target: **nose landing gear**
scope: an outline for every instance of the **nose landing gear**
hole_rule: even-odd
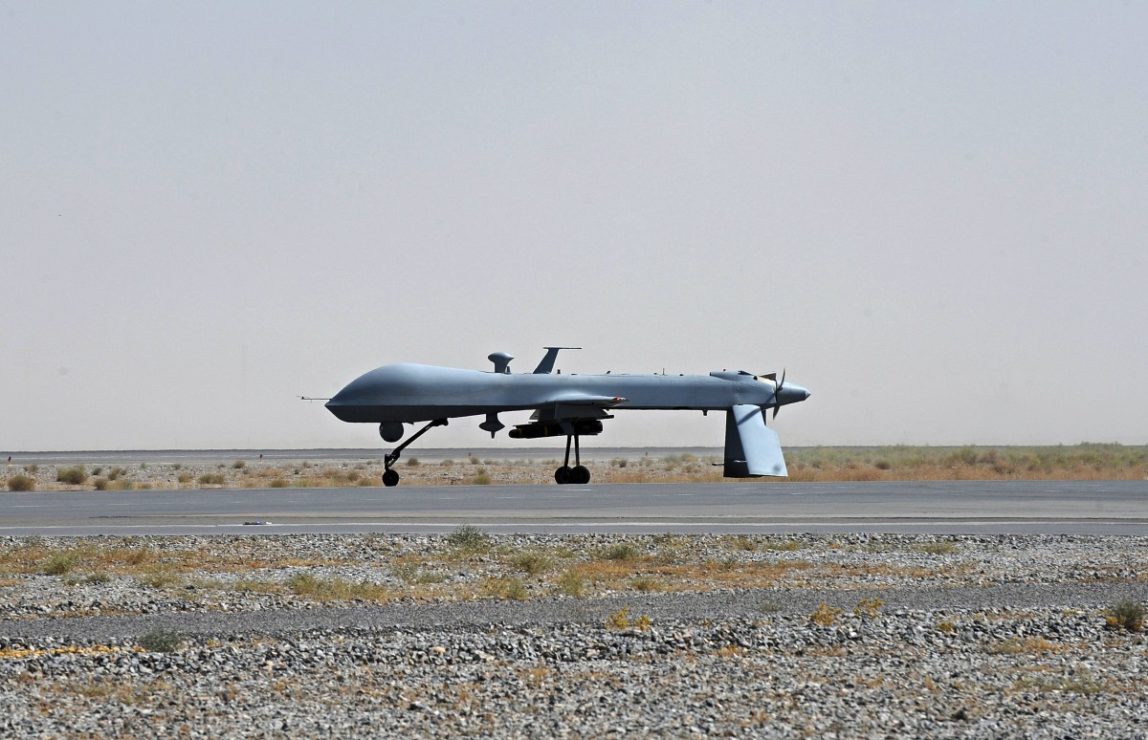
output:
[[[383,484],[387,487],[394,487],[398,485],[401,476],[393,467],[400,457],[403,450],[412,443],[432,428],[438,426],[444,426],[448,424],[448,419],[438,419],[429,423],[384,457],[385,470],[382,477]]]
[[[591,476],[590,471],[580,463],[579,435],[567,435],[566,450],[564,464],[555,471],[555,480],[557,484],[589,484]],[[569,467],[571,445],[573,439],[576,466]]]

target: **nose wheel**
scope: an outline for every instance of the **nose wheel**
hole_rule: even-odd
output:
[[[589,469],[580,464],[580,452],[578,435],[567,435],[565,458],[563,466],[556,469],[554,477],[557,484],[589,484],[591,477]],[[569,466],[572,439],[575,453],[575,467]]]

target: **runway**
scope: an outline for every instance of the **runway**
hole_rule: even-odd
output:
[[[492,532],[543,533],[712,533],[869,532],[958,534],[1040,534],[1148,535],[1148,481],[1091,482],[963,481],[941,482],[488,486],[304,489],[204,489],[165,491],[0,493],[0,536],[65,535],[254,534],[318,532],[442,533],[467,522]]]

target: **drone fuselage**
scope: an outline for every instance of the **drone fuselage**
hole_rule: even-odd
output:
[[[397,485],[400,476],[393,466],[404,449],[433,427],[446,424],[450,418],[486,415],[479,427],[493,435],[505,428],[497,414],[533,410],[529,423],[518,424],[507,434],[516,440],[558,436],[566,437],[566,462],[554,473],[557,483],[588,483],[591,472],[581,465],[578,438],[603,432],[602,422],[616,410],[720,410],[726,412],[725,475],[730,477],[787,476],[784,458],[776,433],[765,425],[765,410],[805,400],[810,394],[805,388],[777,379],[774,374],[758,375],[742,371],[717,371],[704,375],[554,373],[553,368],[559,347],[548,347],[546,355],[533,373],[510,373],[510,355],[501,352],[490,354],[494,372],[405,363],[383,366],[355,378],[325,404],[340,421],[379,424],[379,433],[386,442],[399,442],[404,436],[404,423],[428,422],[385,457],[384,485]],[[575,466],[569,465],[572,444]]]
[[[538,409],[551,405],[597,407],[621,410],[724,410],[742,403],[765,408],[803,400],[809,393],[789,383],[776,395],[776,381],[747,373],[719,371],[708,375],[554,374],[511,374],[403,363],[376,368],[351,382],[325,405],[336,417],[349,423],[412,422]]]

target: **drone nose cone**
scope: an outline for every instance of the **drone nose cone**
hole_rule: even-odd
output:
[[[808,399],[811,395],[810,391],[803,387],[795,384],[785,383],[778,391],[777,396],[779,405],[785,405],[800,402]]]
[[[331,413],[341,420],[345,421],[349,421],[347,405],[345,401],[345,397],[340,398],[345,394],[341,392],[330,399],[325,406]]]

